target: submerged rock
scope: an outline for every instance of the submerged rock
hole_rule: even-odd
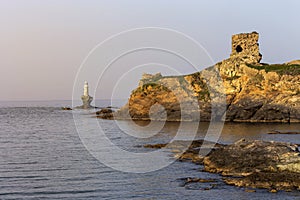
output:
[[[181,183],[180,185],[181,187],[185,187],[186,189],[199,190],[208,190],[212,189],[217,188],[217,186],[222,184],[219,180],[208,178],[204,178],[190,177],[186,177],[188,178],[183,178],[177,179],[182,182]]]

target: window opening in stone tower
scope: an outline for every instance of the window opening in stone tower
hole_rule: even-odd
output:
[[[242,52],[243,49],[242,48],[239,44],[236,48],[236,52],[239,52],[237,53]]]

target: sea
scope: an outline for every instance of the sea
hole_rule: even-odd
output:
[[[124,200],[128,199],[178,199],[182,200],[187,199],[191,200],[208,199],[236,199],[240,200],[247,199],[300,199],[300,191],[270,193],[264,189],[255,189],[255,192],[246,192],[252,188],[241,188],[227,185],[222,182],[222,177],[217,174],[202,172],[203,166],[187,162],[176,161],[173,157],[173,152],[166,150],[162,152],[157,160],[155,156],[147,158],[145,163],[140,163],[131,156],[137,154],[147,156],[156,149],[147,149],[142,146],[148,144],[164,143],[170,141],[177,135],[181,122],[167,122],[162,126],[161,122],[150,122],[155,129],[154,133],[149,134],[149,130],[142,131],[149,125],[145,122],[134,123],[125,121],[104,120],[95,118],[95,109],[87,110],[62,110],[61,106],[72,106],[72,101],[26,101],[6,102],[2,101],[0,105],[0,199],[70,199],[74,200],[85,199],[120,199]],[[300,135],[294,135],[266,134],[272,130],[300,130],[300,124],[264,123],[226,123],[221,130],[217,142],[225,144],[232,143],[243,138],[260,140],[289,142],[300,144]],[[210,183],[184,185],[183,178],[192,177],[217,180],[213,188],[208,188]],[[195,139],[203,139],[209,127],[209,123],[198,123],[195,135]],[[97,133],[101,129],[103,134],[94,141],[92,147],[86,144],[86,138]],[[112,106],[111,100],[96,100],[96,106],[103,107]],[[188,139],[195,132],[193,128],[180,130],[184,140],[185,130]],[[139,166],[150,162],[149,168],[138,168],[135,172],[135,165]],[[114,102],[113,107],[121,107],[125,101]],[[184,127],[195,127],[195,124],[189,122]],[[96,121],[98,125],[93,127],[89,125]],[[93,147],[97,148],[97,153],[93,152]],[[118,148],[107,148],[112,146]]]

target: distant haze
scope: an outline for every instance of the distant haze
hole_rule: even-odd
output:
[[[68,0],[29,0],[25,1],[19,0],[1,0],[0,5],[0,100],[6,101],[13,100],[67,100],[72,98],[73,83],[80,65],[91,50],[98,44],[113,35],[125,30],[142,27],[162,27],[177,30],[195,39],[207,50],[215,62],[229,57],[231,49],[231,34],[256,31],[260,33],[260,50],[263,55],[262,62],[275,63],[281,63],[292,60],[300,59],[300,36],[299,15],[300,1],[294,0],[278,0],[268,1],[254,0],[250,1],[232,0],[225,1],[215,0],[200,1],[196,0],[185,1],[179,0],[162,1],[144,0],[95,1],[89,0],[74,1]],[[149,67],[138,71],[130,77],[124,78],[127,84],[122,84],[122,88],[116,98],[127,98],[131,90],[138,85],[138,80],[143,72],[154,72],[162,71],[164,75],[173,75],[172,71],[160,70],[160,66]],[[99,91],[96,98],[103,99],[110,99],[111,79],[102,80],[107,89]],[[184,63],[174,62],[176,69],[183,73],[193,73],[191,69],[186,67]],[[144,55],[137,58],[142,60],[148,57]],[[96,85],[90,85],[91,90],[96,89]],[[123,64],[119,63],[117,67],[122,68]]]

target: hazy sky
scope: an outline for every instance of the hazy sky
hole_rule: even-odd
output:
[[[167,0],[158,1],[150,0],[120,0],[94,1],[84,0],[78,1],[72,0],[35,0],[18,1],[12,0],[0,0],[0,75],[0,100],[67,100],[72,98],[73,83],[80,65],[91,50],[98,44],[113,35],[129,29],[143,27],[162,27],[177,30],[190,36],[200,43],[209,53],[215,62],[229,57],[231,45],[231,34],[256,31],[260,33],[260,49],[263,56],[263,62],[280,63],[300,58],[300,36],[299,15],[300,1],[278,0],[254,0],[250,1],[234,0],[230,1],[214,0],[201,1]],[[125,87],[118,97],[127,97],[132,89],[136,86],[142,71],[135,72],[133,77],[127,77]],[[112,87],[102,87],[97,95],[97,98],[110,98],[109,91]],[[180,62],[175,62],[179,65],[177,69],[184,73],[193,72],[184,66],[180,66]],[[103,81],[103,85],[116,85],[108,79]],[[122,71],[123,64],[119,62],[114,69]],[[148,71],[159,71],[159,66],[154,69]],[[140,59],[146,57],[136,55]],[[96,87],[91,84],[91,89]],[[127,65],[126,71],[130,70]]]

